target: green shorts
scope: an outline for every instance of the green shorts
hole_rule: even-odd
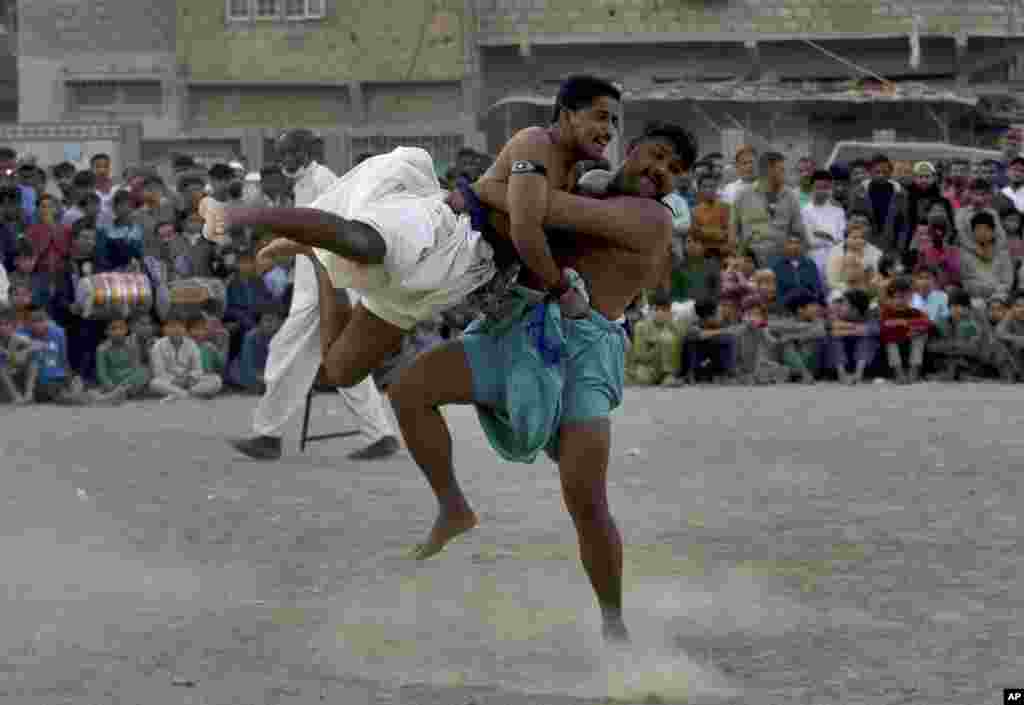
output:
[[[530,463],[542,449],[557,462],[558,430],[562,424],[604,418],[620,405],[623,396],[625,354],[628,343],[624,327],[594,311],[584,319],[563,319],[557,306],[547,305],[544,318],[544,330],[547,341],[562,348],[558,362],[547,361],[536,342],[536,309],[531,306],[493,327],[475,324],[466,331],[461,340],[473,378],[474,396],[481,422],[492,446],[506,460]]]

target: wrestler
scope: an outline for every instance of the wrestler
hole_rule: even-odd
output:
[[[566,282],[547,245],[541,224],[550,189],[566,190],[570,187],[575,164],[580,160],[600,158],[615,132],[620,91],[608,82],[589,76],[572,76],[563,83],[556,101],[552,126],[522,129],[510,140],[488,172],[488,178],[510,182],[506,209],[512,228],[500,238],[484,238],[494,251],[494,268],[504,269],[519,259],[543,290],[556,292],[566,310],[585,311],[586,305]],[[267,225],[286,239],[276,240],[260,253],[261,259],[311,253],[314,247],[349,261],[349,270],[384,265],[391,249],[407,247],[401,230],[422,228],[423,222],[411,223],[408,214],[393,220],[390,234],[381,232],[371,224],[374,216],[356,212],[342,218],[329,204],[337,199],[337,195],[312,204],[321,214],[305,209],[210,209],[206,214],[208,221],[217,220],[214,235],[235,225]],[[418,321],[368,308],[366,299],[352,307],[350,316],[333,303],[333,290],[342,284],[331,279],[328,269],[317,267],[321,293],[321,340],[325,383],[346,388],[358,383],[400,349],[404,335]],[[381,210],[380,204],[366,204],[370,210]],[[449,205],[462,208],[449,197]],[[351,182],[334,189],[351,188]],[[331,263],[318,251],[321,261]],[[420,216],[434,218],[421,210]]]
[[[610,181],[610,191],[619,195],[599,200],[550,191],[545,225],[574,228],[576,235],[553,250],[560,273],[576,271],[585,283],[591,311],[577,318],[568,318],[540,292],[517,286],[507,319],[470,327],[462,338],[423,354],[390,389],[390,397],[410,453],[422,469],[439,502],[439,516],[417,554],[422,560],[442,550],[449,541],[476,525],[478,520],[458,484],[453,470],[451,437],[439,407],[451,404],[475,404],[493,447],[506,459],[530,463],[542,448],[558,463],[564,500],[577,529],[581,558],[602,610],[604,637],[608,640],[629,640],[622,614],[622,543],[607,503],[606,483],[610,446],[610,412],[621,402],[627,338],[617,321],[642,289],[657,285],[669,254],[673,226],[671,211],[657,199],[669,193],[697,156],[695,141],[684,129],[671,125],[654,125],[630,145],[624,164]],[[475,186],[481,198],[497,209],[506,209],[513,186],[486,178]]]

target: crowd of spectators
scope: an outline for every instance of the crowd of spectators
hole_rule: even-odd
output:
[[[236,228],[222,245],[203,238],[199,202],[206,196],[234,206],[284,207],[292,204],[291,184],[278,165],[267,165],[258,174],[248,173],[240,161],[202,166],[186,155],[174,158],[172,184],[153,168],[128,166],[115,181],[109,154],[92,154],[87,169],[66,162],[45,170],[30,156],[0,147],[0,400],[12,404],[53,403],[71,405],[114,404],[145,397],[169,401],[185,398],[209,399],[227,390],[256,394],[264,392],[263,374],[271,339],[287,314],[290,301],[293,262],[264,262],[255,255],[273,236],[269,231]],[[379,382],[386,385],[399,360],[455,332],[452,321],[467,317],[454,311],[452,316],[416,327],[401,355],[380,371]],[[112,295],[96,282],[110,275],[144,277],[150,293],[104,309],[99,300]],[[450,176],[472,177],[488,164],[479,153],[464,149]]]
[[[671,202],[676,224],[671,261],[658,288],[646,292],[629,313],[633,345],[627,358],[627,380],[634,385],[813,383],[829,379],[853,386],[871,378],[909,385],[927,379],[947,381],[993,379],[1009,383],[1024,380],[1024,243],[1021,226],[1024,207],[1024,156],[1008,160],[917,162],[905,177],[894,176],[894,163],[881,152],[870,159],[820,169],[809,156],[798,160],[798,182],[787,184],[785,156],[743,145],[727,168],[720,153],[703,157]],[[723,183],[726,169],[735,171],[735,178]]]

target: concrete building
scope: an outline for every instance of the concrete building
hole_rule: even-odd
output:
[[[56,122],[138,123],[141,127],[140,157],[152,163],[179,151],[212,159],[244,154],[254,169],[273,156],[273,140],[284,127],[311,126],[322,133],[325,161],[342,170],[362,151],[387,149],[396,143],[425,145],[443,162],[453,159],[462,146],[482,146],[483,138],[476,130],[475,105],[467,100],[467,55],[472,53],[465,0],[434,0],[415,4],[394,0],[354,5],[344,0],[21,0],[18,51],[20,121],[24,123]]]
[[[837,139],[871,140],[875,131],[895,132],[895,138],[974,143],[985,140],[986,105],[981,96],[1013,99],[1019,77],[1024,9],[1020,0],[971,4],[957,0],[906,0],[899,2],[792,0],[604,0],[480,0],[478,36],[480,71],[483,76],[482,125],[494,150],[516,129],[547,118],[558,81],[570,72],[591,72],[616,79],[626,89],[625,130],[628,138],[647,120],[673,118],[691,125],[705,151],[730,152],[742,139],[794,155],[810,154],[822,160]],[[989,92],[975,90],[980,82]]]

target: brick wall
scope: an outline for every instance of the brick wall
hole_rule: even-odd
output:
[[[834,33],[867,34],[905,33],[911,30],[913,14],[921,14],[925,21],[925,32],[954,33],[960,30],[983,33],[1007,29],[1007,2],[1000,0],[886,0],[882,2],[867,0],[480,0],[480,32],[485,37],[526,35],[597,34],[732,33],[792,34],[798,33],[827,34]],[[1021,32],[1022,9],[1020,0],[1010,0],[1017,8],[1014,32]]]
[[[177,0],[177,52],[180,63],[188,65],[193,78],[205,80],[357,81],[459,80],[465,73],[462,0],[378,0],[356,3],[345,0],[327,0],[327,16],[324,20],[289,26],[276,23],[227,24],[224,0]]]

